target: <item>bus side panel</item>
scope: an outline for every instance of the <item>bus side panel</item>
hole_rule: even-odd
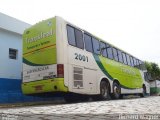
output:
[[[123,64],[117,62],[113,60],[108,59],[104,57],[96,55],[94,55],[95,60],[96,60],[99,67],[108,78],[113,81],[116,80],[118,80],[122,89],[121,91],[122,95],[124,93],[141,93],[142,91],[142,86],[144,82],[144,79],[142,75],[141,74],[140,70],[137,69]]]
[[[122,93],[127,93],[127,91],[130,93],[137,93],[142,92],[142,86],[144,82],[144,80],[142,77],[139,69],[131,67],[107,58],[97,55],[94,54],[73,46],[69,45],[67,38],[67,32],[66,28],[67,22],[66,22],[63,27],[64,31],[64,38],[65,42],[64,46],[64,60],[66,64],[67,68],[65,68],[65,84],[69,87],[69,91],[72,92],[86,94],[99,94],[100,92],[99,88],[100,86],[100,82],[102,78],[106,78],[109,80],[111,87],[111,93],[112,91],[112,84],[114,80],[118,80],[119,81],[122,88]]]
[[[97,92],[98,76],[98,70],[97,65],[92,54],[90,53],[75,47],[68,45],[68,54],[69,74],[69,89],[74,92],[76,93],[91,94],[96,94]]]
[[[98,68],[93,56],[92,53],[90,53],[84,50],[77,48],[73,46],[69,45],[67,37],[67,31],[66,27],[68,23],[62,20],[61,24],[62,30],[63,42],[60,43],[63,44],[63,47],[58,46],[58,39],[57,42],[57,51],[61,51],[62,52],[61,56],[59,53],[61,52],[57,52],[57,63],[59,63],[59,61],[63,60],[64,61],[60,63],[65,63],[64,64],[64,80],[65,86],[67,86],[69,90],[69,92],[71,92],[83,94],[97,94],[97,82],[98,77],[97,76],[98,72],[97,70]],[[59,36],[58,34],[57,36]]]

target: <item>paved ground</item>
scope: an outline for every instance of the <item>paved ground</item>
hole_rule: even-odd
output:
[[[47,105],[34,106],[7,109],[9,108],[1,108],[0,111],[0,120],[28,120],[79,120],[100,120],[98,119],[105,120],[110,120],[125,119],[127,120],[132,118],[135,119],[139,118],[140,119],[147,120],[151,118],[152,119],[156,120],[160,119],[160,98],[159,96],[155,97],[156,96],[152,97],[143,98],[129,99],[116,100],[104,101],[93,102],[77,103],[73,104]]]

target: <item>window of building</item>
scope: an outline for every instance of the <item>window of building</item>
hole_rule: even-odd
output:
[[[128,65],[127,64],[127,62],[126,55],[127,54],[123,53],[122,54],[124,64]]]
[[[107,50],[108,58],[113,59],[113,57],[112,46],[108,45],[107,46]]]
[[[127,62],[129,66],[131,66],[130,57],[128,54],[126,54]]]
[[[117,49],[115,48],[113,48],[113,55],[115,60],[118,61],[118,56]]]
[[[9,49],[9,58],[12,59],[17,59],[18,54],[17,56],[18,53],[18,50],[10,48]]]
[[[93,52],[92,40],[90,35],[86,34],[84,34],[84,39],[85,45],[85,49],[90,52]]]
[[[96,54],[100,54],[100,46],[99,42],[96,38],[92,37],[93,47],[94,53]]]
[[[118,51],[118,56],[119,62],[123,63],[122,53],[119,49]]]
[[[101,41],[100,43],[100,47],[101,53],[104,57],[107,57],[106,46],[106,44],[105,43]]]
[[[75,46],[76,46],[75,34],[74,29],[74,28],[68,25],[67,26],[67,31],[68,41],[70,45]]]

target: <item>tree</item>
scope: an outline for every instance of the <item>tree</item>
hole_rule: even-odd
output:
[[[147,62],[146,60],[145,65],[146,67],[148,72],[150,73],[153,80],[160,79],[160,69],[158,65],[158,64],[151,62]]]

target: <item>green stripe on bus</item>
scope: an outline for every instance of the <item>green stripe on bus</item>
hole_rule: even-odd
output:
[[[95,60],[97,64],[101,70],[109,79],[113,81],[114,79],[105,68],[102,63],[98,55],[94,54],[93,55]],[[130,88],[121,84],[120,83],[121,88],[128,89],[137,89],[135,88]]]
[[[33,63],[24,58],[23,59],[23,63],[24,63],[30,66],[41,66],[52,65],[50,64],[39,64]]]
[[[104,67],[98,56],[99,55],[93,54],[95,60],[102,72],[111,80],[113,80],[113,78]]]

